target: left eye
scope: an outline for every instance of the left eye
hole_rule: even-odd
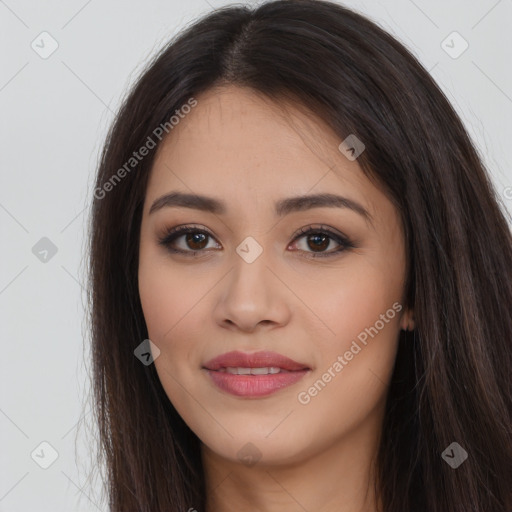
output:
[[[337,242],[331,236],[325,233],[321,232],[316,232],[314,233],[300,236],[296,240],[303,242],[302,247],[298,244],[300,250],[304,250],[306,251],[309,249],[315,252],[326,252],[328,248],[332,245],[332,242]]]
[[[305,248],[299,248],[299,251],[306,253],[308,257],[329,256],[336,254],[348,248],[354,247],[351,241],[345,236],[333,232],[326,228],[317,228],[309,227],[301,230],[294,238],[292,242],[288,247],[300,240],[305,239]],[[209,248],[208,245],[209,238],[214,239],[212,235],[204,230],[189,226],[180,226],[169,230],[158,242],[167,248],[170,252],[184,254],[195,255]],[[336,242],[339,246],[336,250],[325,251],[331,246],[331,242]],[[181,238],[185,245],[178,248],[177,243]],[[218,246],[212,249],[220,249],[220,244]]]
[[[305,243],[307,248],[312,249],[311,254],[308,250],[299,249],[308,254],[308,257],[326,257],[337,254],[349,248],[355,247],[353,243],[344,235],[338,234],[325,227],[316,228],[311,227],[300,230],[299,234],[294,239],[292,243],[304,238]],[[326,252],[326,250],[334,240],[339,246],[337,249]]]

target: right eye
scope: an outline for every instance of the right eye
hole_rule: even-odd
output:
[[[188,226],[184,225],[169,229],[165,233],[159,240],[159,244],[164,246],[168,250],[173,253],[187,254],[193,256],[197,256],[199,252],[205,252],[205,249],[208,249],[208,238],[214,238],[209,232],[194,226]],[[176,242],[181,240],[181,247],[176,247]]]

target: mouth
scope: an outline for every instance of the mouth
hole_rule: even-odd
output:
[[[293,360],[275,352],[259,352],[251,354],[236,351],[224,354],[209,361],[202,367],[210,376],[212,382],[221,390],[236,396],[255,398],[266,396],[297,382],[305,376],[312,369],[306,365]]]
[[[203,368],[213,371],[218,371],[225,370],[227,373],[248,375],[246,374],[258,375],[270,373],[289,372],[295,371],[310,370],[308,366],[293,360],[283,355],[274,352],[264,351],[253,353],[248,353],[237,351],[232,351],[216,357],[204,364]]]
[[[257,368],[247,367],[223,367],[216,370],[211,371],[217,371],[223,373],[228,373],[236,375],[264,375],[282,373],[289,373],[292,371],[277,367],[261,367]]]

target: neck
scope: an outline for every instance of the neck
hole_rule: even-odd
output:
[[[312,455],[294,458],[298,461],[293,463],[267,462],[261,461],[252,466],[247,466],[237,461],[227,459],[218,455],[203,444],[202,453],[207,489],[207,503],[206,512],[230,512],[252,509],[266,512],[312,510],[319,512],[378,512],[380,508],[377,503],[374,490],[375,480],[375,461],[380,433],[382,415],[372,415],[367,422],[357,425],[353,430],[334,442],[326,443],[324,449]]]

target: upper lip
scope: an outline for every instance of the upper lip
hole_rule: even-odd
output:
[[[246,353],[238,351],[233,351],[218,356],[205,363],[203,367],[210,370],[218,370],[222,368],[234,367],[249,368],[256,368],[275,367],[290,371],[309,370],[310,368],[306,365],[295,361],[287,357],[277,353],[269,351],[263,351],[252,353]]]

